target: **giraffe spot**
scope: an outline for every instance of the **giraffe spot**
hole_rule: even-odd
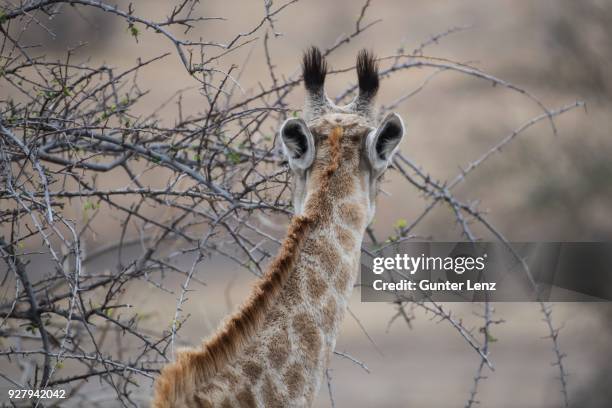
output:
[[[211,402],[211,401],[196,394],[194,396],[194,402],[196,407],[203,408],[214,408],[214,406]]]
[[[328,172],[328,160],[323,157],[317,157],[312,168],[312,172],[311,181],[306,189],[314,190],[314,194],[311,195],[306,206],[306,213],[313,214],[318,218],[320,222],[325,223],[329,222],[333,214],[333,203],[334,199],[338,199],[336,189],[337,182],[333,181],[333,174],[330,179]],[[325,156],[325,152],[321,152],[321,156]]]
[[[229,371],[225,371],[220,375],[220,379],[230,386],[234,386],[238,384],[239,380],[238,376],[237,376],[233,373]]]
[[[290,398],[294,399],[300,395],[303,392],[305,381],[304,377],[302,373],[303,367],[298,363],[293,363],[288,369],[285,374],[285,383],[286,383]]]
[[[351,132],[350,140],[352,144],[355,148],[359,148],[362,142],[364,137],[368,137],[361,132]],[[354,153],[359,153],[358,151]]]
[[[343,162],[346,164],[350,163],[353,164],[357,164],[359,157],[359,149],[361,142],[361,138],[358,136],[353,136],[353,137],[346,139],[346,143],[344,144],[343,155]]]
[[[324,191],[321,189],[315,194],[310,198],[306,205],[306,213],[310,214],[314,214],[322,224],[329,223],[332,218],[333,212],[333,208],[331,200],[327,197],[329,188]],[[315,182],[319,185],[322,181],[319,180]]]
[[[257,349],[256,344],[249,344],[244,350],[244,355],[251,358],[255,358],[257,351]]]
[[[252,408],[256,407],[256,403],[255,398],[251,390],[247,388],[245,388],[236,394],[236,398],[241,408]]]
[[[340,226],[336,226],[335,230],[337,239],[343,249],[348,252],[354,249],[356,242],[351,232],[347,229]]]
[[[347,288],[351,277],[351,268],[346,264],[344,263],[339,266],[339,269],[335,277],[334,284],[336,288],[340,293],[344,292]]]
[[[221,403],[220,407],[223,408],[232,408],[232,405],[229,399],[229,398],[226,397]]]
[[[279,322],[283,320],[283,314],[279,308],[275,308],[271,310],[267,313],[266,319],[267,323],[272,324],[279,324]]]
[[[289,355],[290,349],[289,333],[286,327],[283,327],[280,331],[273,336],[270,341],[268,353],[268,357],[271,363],[274,368],[279,369],[286,362]]]
[[[252,384],[256,383],[260,376],[263,370],[261,366],[254,361],[246,361],[242,366],[242,370],[244,374],[249,380]]]
[[[325,236],[321,236],[314,238],[309,238],[304,244],[303,251],[311,255],[320,259],[321,266],[327,270],[333,269],[337,265],[339,264],[341,260],[340,255],[336,249],[335,245]]]
[[[352,203],[343,203],[338,207],[340,219],[350,227],[354,229],[361,229],[363,221],[365,216],[364,217],[363,211],[359,205]]]
[[[336,173],[333,183],[330,187],[329,191],[330,197],[334,199],[339,200],[343,199],[351,195],[355,191],[354,187],[354,183],[353,174],[346,172]]]
[[[265,407],[276,408],[282,408],[286,406],[282,398],[278,393],[274,384],[269,376],[266,377],[264,384],[262,388],[262,391],[264,402]]]
[[[209,395],[215,392],[221,391],[222,389],[219,385],[212,383],[208,383],[201,388],[201,392],[205,395]]]
[[[288,280],[284,286],[283,296],[289,306],[298,304],[302,303],[303,299],[301,288],[301,273],[291,273]]]
[[[335,323],[337,312],[337,304],[334,298],[330,297],[327,302],[323,309],[322,314],[322,326],[324,330],[328,332],[332,331]]]
[[[299,314],[294,318],[293,327],[299,337],[305,356],[304,364],[312,366],[316,366],[318,363],[321,346],[321,337],[319,333],[319,329],[312,317],[306,314]]]
[[[314,301],[318,301],[321,296],[326,292],[328,286],[326,282],[320,277],[316,271],[310,270],[308,273],[307,283],[308,285],[308,291],[311,297]]]

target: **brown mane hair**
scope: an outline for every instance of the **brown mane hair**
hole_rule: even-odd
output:
[[[201,349],[193,349],[183,350],[178,353],[176,361],[165,366],[156,380],[154,406],[159,408],[171,406],[182,396],[194,393],[197,385],[209,379],[233,359],[242,349],[247,342],[258,330],[263,322],[267,312],[277,299],[282,288],[293,270],[306,234],[320,219],[318,212],[307,210],[306,214],[293,217],[279,252],[269,266],[265,274],[254,286],[249,298],[237,312],[219,329],[215,335],[203,342]],[[334,127],[328,138],[330,160],[322,175],[320,187],[311,198],[318,202],[323,201],[328,194],[331,178],[339,166],[341,154],[340,142],[343,132],[342,127]]]

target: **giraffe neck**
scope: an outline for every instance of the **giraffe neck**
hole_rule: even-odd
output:
[[[310,230],[304,240],[301,253],[296,262],[295,268],[267,318],[267,323],[277,332],[270,342],[273,346],[268,348],[268,368],[271,378],[278,378],[281,382],[269,390],[276,389],[279,396],[285,396],[292,404],[300,401],[309,406],[317,393],[335,345],[340,324],[343,319],[359,268],[360,250],[364,229],[365,209],[351,201],[331,204],[331,217],[324,222],[319,223]],[[269,406],[275,399],[262,400],[264,406]],[[286,388],[283,393],[283,383]]]
[[[334,348],[340,324],[344,316],[359,268],[360,250],[365,229],[368,198],[364,187],[365,181],[355,175],[350,166],[338,166],[340,153],[339,149],[334,153],[332,138],[332,161],[314,169],[310,178],[312,185],[306,199],[304,217],[312,221],[304,235],[292,270],[267,314],[261,330],[246,349],[234,373],[237,378],[247,377],[246,393],[252,392],[257,406],[310,406],[317,393]]]

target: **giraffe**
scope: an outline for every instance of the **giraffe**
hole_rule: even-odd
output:
[[[378,124],[373,104],[379,85],[377,62],[372,54],[363,49],[357,56],[358,96],[347,106],[336,106],[327,97],[324,90],[327,64],[319,49],[312,47],[304,53],[302,65],[306,96],[302,118],[288,118],[279,129],[280,142],[292,173],[294,215],[280,249],[263,276],[254,286],[249,299],[201,346],[180,351],[175,361],[165,366],[156,381],[153,407],[307,407],[312,405],[329,362],[359,267],[361,243],[367,226],[374,216],[377,183],[388,166],[404,134],[404,124],[398,114],[390,113]]]

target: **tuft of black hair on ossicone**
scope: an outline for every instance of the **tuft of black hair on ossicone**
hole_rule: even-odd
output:
[[[302,65],[304,83],[307,90],[311,92],[318,92],[322,90],[327,72],[327,64],[319,49],[313,46],[304,53]]]
[[[378,90],[379,86],[378,65],[376,59],[372,53],[364,49],[363,49],[358,53],[356,66],[360,92],[360,96],[364,96],[370,98],[374,96]]]

